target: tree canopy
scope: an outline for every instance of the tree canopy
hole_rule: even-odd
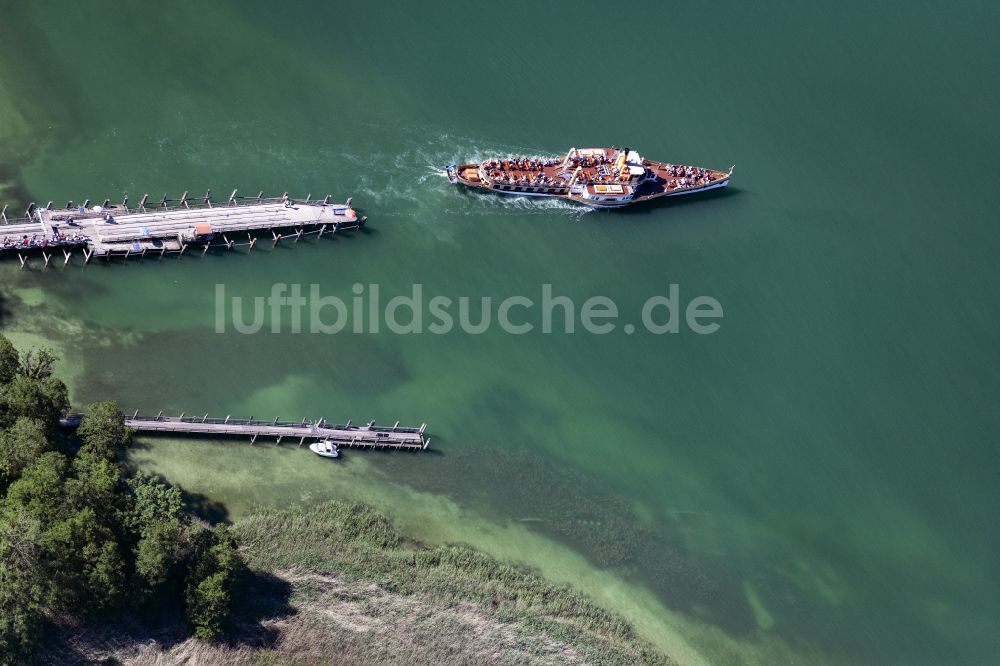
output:
[[[243,565],[232,533],[224,527],[212,528],[193,518],[185,509],[180,489],[148,475],[129,476],[122,463],[133,434],[116,402],[92,404],[74,434],[64,432],[59,423],[70,407],[66,385],[53,374],[57,358],[47,350],[19,353],[6,337],[0,335],[0,664],[21,662],[29,657],[46,623],[68,619],[85,622],[109,613],[153,607],[181,606],[195,636],[213,639],[224,630],[230,610],[233,585]]]

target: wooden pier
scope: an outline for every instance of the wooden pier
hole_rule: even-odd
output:
[[[213,247],[231,250],[240,245],[252,251],[262,232],[274,247],[284,239],[300,240],[304,236],[334,234],[343,229],[361,228],[367,220],[351,207],[351,198],[342,204],[331,203],[331,197],[296,200],[288,196],[265,198],[262,192],[254,197],[242,197],[234,189],[227,202],[213,202],[210,189],[203,198],[191,199],[186,191],[180,199],[169,199],[166,195],[154,203],[145,194],[137,206],[131,208],[127,197],[118,205],[106,200],[101,205],[91,205],[90,199],[76,207],[71,200],[64,208],[53,208],[51,201],[43,209],[32,204],[21,219],[9,219],[6,206],[0,212],[0,254],[16,253],[24,269],[31,253],[40,253],[47,268],[54,258],[56,264],[68,265],[75,250],[81,250],[86,264],[94,257],[144,257],[150,254],[161,257],[169,253],[181,255],[194,246],[204,253]]]
[[[141,434],[165,433],[197,435],[207,437],[241,437],[253,444],[260,438],[273,439],[279,444],[284,440],[294,441],[299,446],[308,441],[328,440],[336,443],[338,447],[420,451],[428,449],[431,439],[425,435],[426,424],[416,427],[402,427],[398,422],[392,426],[376,426],[374,420],[362,426],[352,425],[351,420],[344,424],[329,424],[324,418],[317,421],[302,420],[297,422],[282,421],[277,418],[270,421],[249,419],[233,419],[228,416],[224,419],[212,418],[206,416],[164,416],[162,412],[154,416],[142,416],[136,411],[132,416],[125,418],[125,424]],[[70,415],[61,420],[65,427],[75,427],[82,419],[82,415]]]

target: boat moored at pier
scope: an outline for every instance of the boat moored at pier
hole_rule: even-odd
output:
[[[313,452],[322,457],[331,458],[339,458],[339,450],[337,446],[332,440],[324,440],[314,442],[309,445],[309,449]]]
[[[605,148],[571,148],[563,158],[513,157],[492,159],[481,163],[451,164],[445,167],[449,180],[472,188],[512,195],[560,198],[597,208],[615,208],[662,197],[674,197],[727,187],[733,168],[726,171],[654,161],[644,158],[632,148]]]

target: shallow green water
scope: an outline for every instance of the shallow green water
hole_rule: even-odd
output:
[[[997,202],[995,48],[989,39],[1000,10],[981,2],[959,11],[895,3],[752,8],[740,3],[608,11],[608,5],[439,3],[427,8],[184,2],[166,9],[106,3],[0,3],[0,184],[7,198],[46,201],[204,189],[351,195],[372,221],[367,232],[239,254],[19,272],[16,260],[1,262],[4,330],[19,341],[58,347],[78,405],[111,396],[130,409],[431,423],[432,456],[355,454],[330,467],[293,448],[163,440],[144,441],[133,460],[182,484],[213,515],[237,516],[251,505],[349,496],[380,504],[423,539],[464,541],[538,567],[628,614],[646,635],[685,662],[985,663],[998,652],[997,403]],[[484,334],[215,334],[215,284],[243,297],[267,295],[274,282],[303,283],[349,299],[353,283],[378,283],[385,300],[421,282],[427,295],[539,298],[542,283],[577,300],[605,294],[634,322],[643,301],[677,283],[684,301],[704,293],[721,301],[726,314],[716,335]],[[700,200],[612,213],[584,213],[567,205],[468,195],[448,185],[439,167],[455,159],[613,143],[634,145],[651,158],[738,169],[730,191]]]

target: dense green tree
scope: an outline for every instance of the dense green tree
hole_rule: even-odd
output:
[[[183,561],[187,554],[188,536],[184,525],[177,518],[164,522],[157,523],[151,526],[137,544],[135,554],[136,559],[135,564],[136,572],[145,585],[145,592],[153,591],[165,584]]]
[[[230,613],[231,596],[229,580],[224,572],[217,572],[202,580],[196,585],[190,595],[188,610],[188,616],[194,628],[195,635],[200,638],[211,639],[218,637],[223,631],[223,623]]]
[[[192,524],[183,507],[183,500],[179,489],[149,475],[141,474],[128,480],[125,506],[121,516],[121,523],[135,541],[134,551],[136,579],[131,588],[131,602],[138,604],[183,591],[188,557],[192,551]]]
[[[30,379],[42,381],[52,376],[55,363],[58,359],[56,355],[50,350],[44,348],[36,350],[29,350],[21,355],[19,368],[20,374]]]
[[[196,536],[195,550],[185,596],[185,602],[188,619],[198,637],[209,639],[214,638],[221,634],[226,620],[231,612],[232,592],[243,564],[237,549],[237,544],[232,532],[222,525],[212,530],[204,530]]]
[[[152,476],[140,473],[127,482],[129,493],[126,508],[122,517],[122,522],[125,527],[140,537],[145,537],[152,528],[159,524],[181,520],[184,515],[184,507],[181,493],[178,488],[162,482]]]
[[[40,455],[24,471],[21,477],[12,483],[7,490],[6,503],[9,507],[23,509],[45,526],[49,525],[65,517],[68,505],[65,501],[64,484],[68,464],[65,456],[55,451],[49,451]]]
[[[66,480],[65,493],[68,503],[75,508],[89,507],[104,516],[104,523],[110,526],[117,520],[114,510],[119,502],[116,492],[120,482],[121,470],[119,465],[84,448],[77,454],[72,463],[73,477]]]
[[[106,401],[92,405],[83,419],[77,431],[78,436],[83,440],[83,446],[81,452],[87,451],[108,459],[115,459],[118,452],[128,446],[134,433],[132,429],[125,425],[124,416],[116,402]]]
[[[44,398],[47,409],[46,414],[51,420],[53,429],[59,428],[59,419],[69,411],[70,405],[68,389],[64,383],[59,379],[55,377],[46,377],[40,381],[41,392]],[[34,418],[40,418],[40,415],[34,414]]]
[[[124,591],[123,564],[114,533],[103,524],[101,519],[91,507],[85,507],[75,512],[65,519],[53,523],[44,533],[43,540],[47,554],[52,562],[58,563],[50,573],[53,590],[51,598],[53,605],[62,610],[85,616],[113,607],[120,599]]]
[[[145,474],[126,480],[120,454],[134,435],[115,402],[93,404],[77,430],[81,444],[74,455],[60,433],[60,418],[70,409],[66,386],[52,374],[57,357],[45,350],[21,354],[0,334],[0,665],[28,661],[42,621],[58,616],[86,620],[104,612],[139,606],[170,608],[183,603],[189,620],[197,636],[211,638],[221,633],[229,613],[235,580],[242,566],[234,537],[225,527],[210,529],[192,520],[185,510],[180,490]]]
[[[0,336],[0,428],[10,427],[19,416],[40,419],[53,430],[58,426],[58,419],[69,407],[68,392],[64,383],[51,375],[57,357],[49,350],[29,351],[20,356],[6,337]]]
[[[44,604],[47,580],[43,564],[43,549],[40,543],[41,522],[24,508],[7,506],[0,509],[0,663],[14,663],[30,651],[30,647],[37,636],[40,623],[44,615]]]
[[[19,416],[39,419],[50,426],[53,431],[58,427],[59,419],[69,408],[68,392],[64,384],[55,377],[47,377],[43,379],[32,378],[18,373],[11,380],[0,387],[0,427],[10,427]]]
[[[13,378],[20,370],[20,360],[18,352],[12,343],[4,336],[0,335],[0,385],[4,385],[10,382]]]
[[[43,453],[49,450],[48,428],[42,420],[22,416],[18,418],[10,428],[0,431],[0,491],[4,490],[12,482],[18,478],[27,467]]]

